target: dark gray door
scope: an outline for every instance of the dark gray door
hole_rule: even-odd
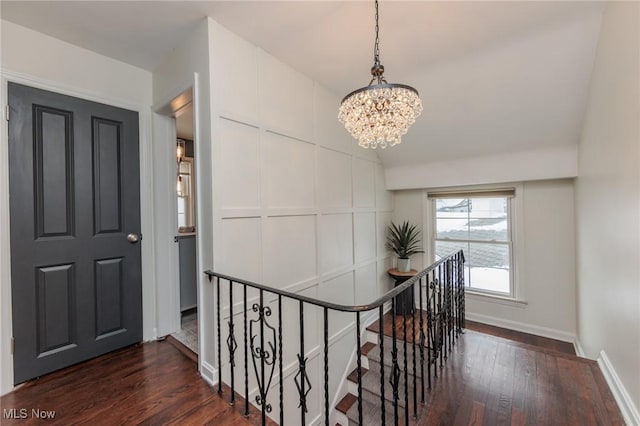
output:
[[[10,114],[9,134],[12,294],[14,349],[14,383],[18,383],[140,341],[142,336],[141,273],[140,244],[127,239],[135,240],[140,230],[138,116],[135,112],[11,83],[8,88]]]

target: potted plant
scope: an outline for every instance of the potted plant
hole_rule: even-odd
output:
[[[408,272],[411,270],[410,265],[410,257],[415,254],[424,253],[420,245],[421,241],[420,232],[415,225],[411,224],[406,220],[399,226],[393,223],[389,224],[386,246],[396,254],[398,258],[397,263],[397,269],[401,272]]]

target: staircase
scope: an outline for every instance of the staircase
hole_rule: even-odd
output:
[[[329,316],[335,312],[351,315],[355,319],[357,362],[356,371],[350,376],[352,397],[341,404],[344,424],[409,424],[419,417],[424,396],[423,389],[432,384],[462,330],[465,314],[464,253],[460,250],[441,259],[366,305],[341,305],[211,271],[204,271],[214,286],[217,374],[217,390],[222,393],[223,383],[228,384],[231,390],[230,404],[235,404],[235,391],[244,397],[244,412],[249,413],[252,399],[261,412],[260,423],[265,426],[270,415],[282,425],[285,421],[285,392],[284,379],[274,386],[273,377],[285,377],[283,354],[297,350],[298,368],[288,386],[298,397],[299,424],[306,425],[311,418],[319,417],[328,426],[332,413],[330,386],[331,364],[329,330]],[[321,382],[315,381],[317,368],[307,365],[309,348],[305,348],[305,308],[322,309]],[[361,345],[361,319],[368,312],[377,313],[378,321],[368,331],[369,345]],[[318,413],[309,411],[308,398],[312,388],[321,389],[323,403]],[[284,318],[291,318],[292,313],[299,321],[299,337],[283,333]],[[255,397],[250,397],[249,387],[250,377],[256,384]],[[401,319],[397,325],[393,318],[401,311],[408,315],[397,315]],[[384,315],[389,306],[392,313]]]
[[[423,317],[422,325],[426,335],[426,313],[420,310],[414,314],[405,317],[398,315],[392,321],[392,315],[388,314],[384,317],[382,334],[378,321],[367,328],[367,342],[361,349],[363,367],[360,379],[361,392],[358,392],[358,372],[356,368],[348,377],[348,393],[337,406],[340,424],[371,426],[388,425],[416,425],[425,407],[423,403],[433,380],[437,380],[437,376],[454,344],[462,330],[451,326],[440,336],[434,334],[420,338],[419,311]],[[395,324],[395,344],[397,369],[394,369],[394,342],[392,324]],[[358,394],[361,393],[362,419],[359,419]],[[423,349],[422,354],[420,350],[421,341]],[[380,374],[384,371],[384,381]],[[403,333],[406,324],[407,334]],[[382,404],[384,392],[384,411]]]

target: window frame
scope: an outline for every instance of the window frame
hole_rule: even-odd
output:
[[[424,207],[424,229],[428,231],[429,241],[425,248],[429,251],[425,257],[426,264],[430,264],[435,260],[436,224],[436,201],[438,193],[451,194],[457,192],[465,193],[470,196],[462,196],[458,198],[473,198],[472,192],[484,193],[485,197],[487,192],[495,192],[497,197],[503,197],[504,187],[508,187],[513,191],[514,195],[507,197],[507,213],[508,217],[507,226],[510,239],[508,243],[510,264],[509,275],[509,293],[498,292],[470,287],[465,285],[466,294],[474,299],[500,303],[504,303],[518,307],[524,307],[528,304],[525,299],[525,292],[523,286],[524,269],[518,256],[524,256],[523,233],[523,183],[511,183],[500,185],[489,185],[457,187],[434,188],[424,191],[423,203]],[[442,239],[439,241],[483,243],[500,243],[507,244],[507,242],[466,240],[446,240]]]

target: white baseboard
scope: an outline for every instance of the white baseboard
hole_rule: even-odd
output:
[[[200,374],[203,379],[212,387],[217,384],[217,380],[214,380],[214,377],[216,377],[217,371],[215,368],[208,363],[203,360],[200,365]]]
[[[576,334],[560,330],[519,322],[470,312],[466,311],[466,319],[473,321],[495,326],[522,332],[558,340],[566,342],[573,343],[576,341]]]
[[[599,366],[608,384],[621,411],[626,424],[629,426],[640,425],[640,414],[632,399],[620,379],[603,349],[597,361]]]
[[[573,343],[575,351],[577,356],[584,358],[588,358],[585,353],[584,349],[582,347],[580,342],[578,338],[576,337]]]

